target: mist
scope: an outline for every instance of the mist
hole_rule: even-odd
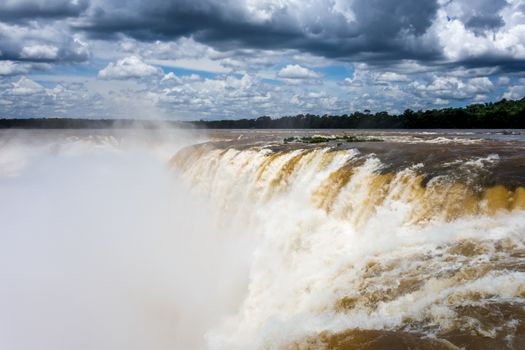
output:
[[[204,136],[189,132],[174,131],[164,132],[150,130],[127,132],[37,132],[5,133],[0,136],[0,236],[0,348],[13,350],[32,349],[191,349],[206,348],[206,332],[237,311],[246,291],[250,242],[232,225],[221,221],[207,202],[191,192],[178,178],[176,172],[169,167],[169,159],[183,146],[203,140]]]

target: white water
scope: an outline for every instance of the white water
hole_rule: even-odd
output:
[[[243,150],[211,151],[184,165],[184,174],[200,193],[206,193],[232,220],[244,220],[247,234],[256,236],[257,242],[250,268],[249,292],[239,313],[222,326],[210,332],[210,347],[215,349],[280,348],[295,340],[325,331],[339,332],[349,329],[394,329],[403,325],[406,319],[426,321],[442,329],[449,327],[459,318],[452,309],[457,304],[448,300],[454,296],[462,303],[470,303],[468,293],[474,291],[497,300],[512,300],[523,303],[522,295],[525,290],[525,273],[517,271],[497,270],[472,280],[459,281],[449,278],[438,278],[439,273],[489,262],[495,252],[491,250],[472,259],[448,255],[449,261],[441,256],[448,253],[441,247],[471,240],[493,246],[494,242],[507,241],[523,249],[525,236],[525,215],[523,211],[501,212],[493,216],[474,216],[447,222],[440,216],[432,217],[420,224],[413,222],[413,214],[419,210],[411,185],[417,180],[410,168],[399,172],[390,185],[384,201],[369,214],[364,207],[371,193],[371,179],[382,163],[372,156],[355,170],[349,183],[340,190],[330,214],[316,206],[313,200],[316,191],[330,174],[359,154],[355,151],[341,152],[325,165],[321,164],[328,150],[317,150],[305,156],[286,180],[274,186],[284,165],[301,151],[294,151],[277,158],[261,175],[261,168],[268,157],[268,150]],[[370,307],[361,305],[348,312],[336,312],[334,305],[341,297],[354,296],[358,299],[371,292],[396,287],[404,275],[415,273],[424,283],[418,290]],[[369,282],[364,275],[370,262],[393,268],[382,273],[365,291],[361,286]],[[420,256],[433,256],[431,265]],[[508,254],[502,253],[502,260],[506,259]],[[368,215],[366,222],[361,219]]]
[[[372,209],[364,205],[369,199],[373,175],[383,164],[372,156],[355,169],[351,179],[335,196],[330,212],[318,207],[315,193],[335,171],[360,154],[352,149],[327,158],[327,150],[317,150],[304,156],[289,174],[283,177],[282,168],[302,151],[290,152],[277,158],[261,171],[271,152],[265,149],[210,151],[202,154],[175,170],[168,166],[169,160],[182,146],[195,141],[177,133],[172,135],[127,135],[48,139],[39,141],[37,137],[9,139],[0,150],[0,281],[0,349],[23,349],[278,349],[294,341],[326,331],[339,332],[350,328],[395,329],[410,319],[445,329],[458,320],[454,305],[472,302],[467,295],[474,291],[498,300],[521,302],[525,287],[525,275],[519,271],[495,269],[476,278],[458,280],[439,273],[490,262],[499,253],[502,260],[510,259],[508,251],[495,252],[494,242],[504,242],[514,250],[525,249],[525,214],[521,211],[503,211],[491,216],[468,216],[447,222],[439,215],[422,222],[413,220],[419,204],[412,199],[411,184],[416,181],[413,168],[398,172],[380,206]],[[393,287],[404,276],[414,274],[424,283],[416,290],[373,305],[361,304],[346,312],[334,306],[343,297],[361,297]],[[473,260],[449,253],[447,248],[467,239],[485,248]],[[384,267],[374,278],[366,275],[371,263]]]

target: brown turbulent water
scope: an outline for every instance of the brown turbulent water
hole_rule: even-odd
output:
[[[384,142],[347,142],[335,140],[313,144],[298,141],[284,142],[289,136],[342,135],[341,131],[211,131],[212,141],[182,150],[172,160],[172,164],[197,191],[210,197],[225,214],[247,226],[259,240],[251,270],[249,291],[231,328],[214,332],[217,337],[228,333],[230,348],[297,349],[525,349],[525,135],[520,131],[476,131],[463,134],[451,131],[431,132],[343,132],[381,138]]]
[[[72,347],[241,350],[248,349],[525,349],[525,130],[357,131],[325,130],[231,130],[207,131],[207,135],[160,129],[144,133],[137,130],[0,131],[0,185],[3,216],[0,275],[11,283],[0,289],[0,347],[8,349],[33,348],[64,349]]]

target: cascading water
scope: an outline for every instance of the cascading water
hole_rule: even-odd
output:
[[[389,349],[520,348],[525,346],[525,154],[522,141],[503,142],[491,133],[487,138],[425,133],[380,135],[386,142],[339,142],[335,137],[316,145],[285,141],[279,132],[226,132],[202,143],[177,131],[172,134],[77,131],[46,131],[0,135],[0,220],[2,224],[0,252],[0,327],[0,349],[129,349]]]
[[[265,147],[214,147],[203,145],[181,151],[172,160],[173,167],[199,193],[211,199],[223,219],[242,224],[245,234],[254,237],[256,243],[250,264],[248,291],[238,314],[208,333],[210,347],[218,349],[307,349],[404,348],[408,346],[415,348],[517,348],[525,344],[525,245],[525,188],[517,186],[510,188],[500,184],[482,185],[477,178],[500,159],[497,154],[457,161],[453,174],[427,176],[423,163],[391,170],[374,154],[361,154],[358,148],[339,150],[321,147],[271,150]]]

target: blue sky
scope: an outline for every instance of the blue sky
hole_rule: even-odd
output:
[[[148,1],[98,0],[0,0],[0,117],[90,117],[189,119],[206,119],[293,115],[298,113],[343,114],[363,110],[401,112],[408,107],[415,110],[489,102],[503,98],[516,99],[525,97],[525,0],[253,0],[231,1],[207,0]]]

